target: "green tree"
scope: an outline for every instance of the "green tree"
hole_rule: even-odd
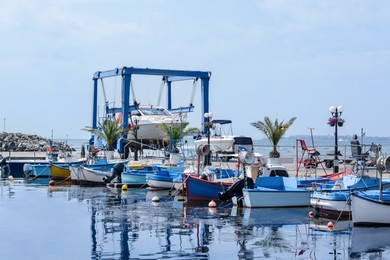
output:
[[[99,126],[98,128],[94,128],[89,126],[84,127],[82,130],[89,132],[104,140],[105,141],[107,145],[106,150],[110,151],[114,150],[113,144],[123,136],[124,132],[121,124],[120,124],[114,119],[116,118],[108,117],[103,120],[103,123],[99,122]]]
[[[173,146],[177,146],[179,144],[183,137],[189,135],[193,133],[199,132],[199,129],[194,127],[187,128],[189,124],[188,122],[183,122],[185,123],[175,124],[168,124],[164,123],[160,125],[160,128],[164,133],[166,135],[165,140],[169,140],[172,135],[172,144]]]
[[[268,139],[271,143],[273,147],[273,150],[269,153],[270,158],[279,158],[281,154],[277,151],[277,147],[279,142],[286,132],[289,127],[293,124],[296,119],[296,117],[291,118],[287,123],[284,123],[284,121],[279,122],[277,118],[273,123],[270,118],[266,116],[265,118],[264,116],[264,121],[259,121],[251,123],[252,127],[253,126],[265,134]]]

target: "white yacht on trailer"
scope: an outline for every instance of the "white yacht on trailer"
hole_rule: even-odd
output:
[[[141,140],[162,140],[167,135],[161,130],[160,126],[163,124],[179,124],[184,123],[184,120],[182,114],[174,114],[170,113],[167,109],[150,105],[139,105],[137,110],[130,111],[129,122],[129,128],[137,127],[137,138]],[[132,133],[133,132],[129,132],[129,139],[135,139]]]

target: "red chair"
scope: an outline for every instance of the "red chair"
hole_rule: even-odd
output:
[[[306,175],[309,168],[317,168],[317,167],[320,163],[325,172],[325,169],[322,164],[322,162],[319,157],[320,153],[317,151],[315,147],[307,147],[305,141],[301,139],[297,139],[296,141],[297,157],[297,169],[296,176],[298,176],[299,169],[302,164],[303,163],[306,170]],[[302,150],[302,154],[300,158],[300,160],[298,160],[298,145],[300,145]],[[306,154],[306,159],[305,157]]]

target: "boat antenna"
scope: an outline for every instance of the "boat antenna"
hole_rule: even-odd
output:
[[[363,128],[361,128],[361,143],[363,146],[363,139],[365,135]]]

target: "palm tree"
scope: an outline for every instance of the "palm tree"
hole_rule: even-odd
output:
[[[185,123],[175,124],[166,124],[164,123],[160,125],[160,129],[163,131],[166,136],[167,141],[169,137],[169,143],[173,146],[177,146],[177,144],[181,141],[183,137],[189,135],[193,133],[199,132],[199,129],[194,127],[186,128],[190,124],[187,122],[183,122]],[[172,143],[170,143],[170,142],[172,138]]]
[[[255,127],[259,130],[264,133],[273,146],[273,150],[269,153],[270,158],[279,158],[281,154],[277,151],[277,147],[279,142],[286,132],[289,127],[293,124],[296,119],[296,117],[291,118],[287,123],[284,123],[284,121],[278,122],[278,119],[275,120],[275,122],[272,122],[269,117],[265,116],[263,121],[259,121],[251,123],[251,125]]]
[[[105,141],[107,145],[106,150],[109,151],[113,151],[114,149],[113,144],[122,137],[122,136],[124,132],[121,124],[119,124],[113,117],[109,117],[104,119],[104,120],[101,124],[99,121],[99,127],[95,128],[88,126],[87,126],[81,130],[83,130],[87,131],[97,136]]]

